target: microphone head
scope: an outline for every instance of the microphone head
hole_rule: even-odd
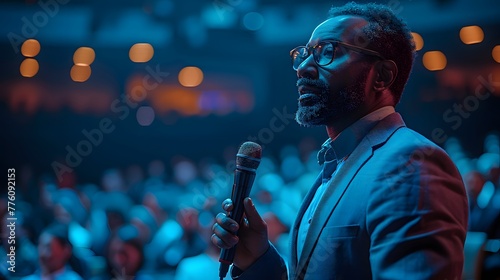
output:
[[[241,145],[236,158],[236,165],[251,169],[255,169],[259,166],[261,157],[262,155],[262,149],[260,145],[256,143],[252,142],[246,142]]]

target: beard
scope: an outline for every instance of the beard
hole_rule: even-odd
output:
[[[306,78],[302,78],[297,81],[297,86],[304,85],[314,88],[318,90],[315,94],[308,96],[307,100],[303,101],[299,100],[295,120],[301,125],[306,127],[323,125],[327,125],[337,120],[358,109],[365,100],[364,91],[368,74],[366,72],[358,78],[356,82],[337,91],[332,92],[329,84],[323,81]]]

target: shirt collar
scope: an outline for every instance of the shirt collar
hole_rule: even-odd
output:
[[[322,144],[321,149],[318,153],[318,162],[321,166],[326,161],[330,161],[335,159],[340,160],[344,160],[348,156],[375,125],[382,119],[395,112],[394,106],[385,106],[370,113],[361,118],[345,129],[334,139],[329,138]]]

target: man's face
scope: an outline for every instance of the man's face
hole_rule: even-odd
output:
[[[40,264],[43,272],[46,273],[52,273],[59,270],[64,267],[66,263],[69,259],[71,255],[71,249],[67,246],[63,245],[59,240],[52,235],[47,233],[43,233],[39,238],[38,251]]]
[[[366,100],[366,82],[370,71],[370,67],[365,55],[346,49],[339,45],[335,52],[333,62],[324,66],[319,66],[314,62],[313,55],[304,60],[297,70],[298,79],[297,84],[299,93],[298,108],[296,115],[296,121],[303,126],[328,125],[358,110]],[[348,16],[339,16],[327,20],[317,27],[312,34],[307,46],[314,46],[319,42],[327,40],[336,40],[364,47],[359,44],[362,27],[367,24],[366,20],[360,17]]]
[[[115,276],[119,276],[126,277],[135,276],[139,269],[140,268],[141,256],[142,253],[135,247],[129,244],[117,239],[113,239],[110,243],[109,259],[113,268]]]

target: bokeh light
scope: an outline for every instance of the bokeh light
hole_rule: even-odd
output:
[[[20,72],[23,77],[28,77],[28,78],[32,77],[36,75],[39,69],[39,65],[36,59],[31,58],[27,58],[21,63],[20,68]]]
[[[411,32],[412,35],[415,43],[416,49],[416,51],[418,51],[422,49],[424,45],[424,41],[421,35],[415,32]]]
[[[431,71],[436,71],[441,70],[445,68],[447,64],[447,60],[445,55],[440,51],[427,51],[423,56],[423,63],[425,68]]]
[[[500,45],[498,45],[494,47],[492,51],[492,56],[494,60],[498,63],[500,63]]]
[[[464,44],[476,44],[482,42],[484,38],[484,33],[482,29],[478,26],[464,26],[460,31],[460,38]]]
[[[201,84],[203,80],[203,72],[200,68],[192,66],[189,66],[184,68],[179,72],[178,79],[180,84],[186,87],[195,87]]]
[[[74,65],[71,69],[70,75],[73,81],[78,82],[84,82],[88,80],[91,74],[91,67],[87,65]]]
[[[73,59],[75,65],[88,66],[90,66],[93,62],[95,58],[95,52],[92,48],[88,47],[81,47],[76,50],[74,54]]]
[[[136,116],[138,123],[142,126],[147,126],[151,125],[155,118],[155,113],[152,107],[148,106],[140,106],[137,111]]]
[[[22,45],[21,49],[21,53],[26,57],[34,57],[39,54],[41,47],[40,48],[40,43],[35,39],[27,39]]]
[[[244,16],[243,21],[243,25],[249,30],[255,31],[261,29],[264,23],[264,19],[262,15],[260,13],[254,12],[249,12]]]
[[[199,107],[198,102],[200,93],[198,91],[191,88],[179,87],[167,86],[163,86],[158,89],[157,94],[152,94],[148,96],[152,106],[157,114],[166,114],[164,113],[175,111],[184,116],[191,116],[200,114],[201,110]]]
[[[154,54],[154,49],[152,45],[148,43],[136,43],[130,48],[129,53],[130,60],[137,63],[143,63],[147,62],[152,59],[152,58]]]

